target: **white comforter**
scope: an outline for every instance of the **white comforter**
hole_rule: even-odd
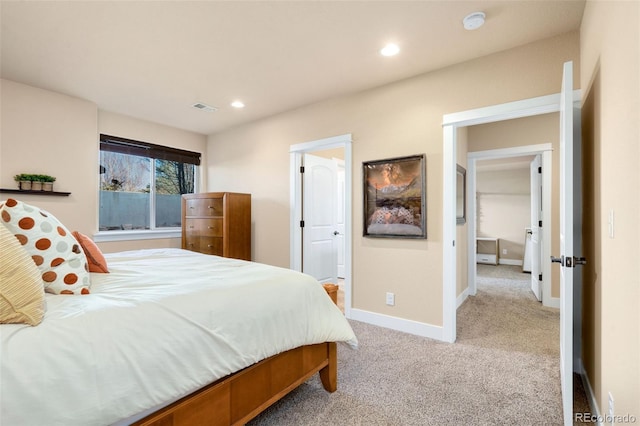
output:
[[[91,294],[84,296],[63,296],[47,295],[47,313],[40,326],[1,325],[0,426],[102,425],[112,424],[181,397],[213,381],[270,356],[298,346],[329,341],[344,341],[355,347],[357,341],[348,323],[317,281],[310,277],[287,269],[173,249],[157,249],[106,254],[111,274],[92,274]]]

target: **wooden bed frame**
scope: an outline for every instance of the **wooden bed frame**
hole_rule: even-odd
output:
[[[215,382],[134,423],[133,426],[188,426],[205,424],[214,426],[243,425],[311,377],[319,372],[323,386],[329,393],[337,390],[337,345],[334,341],[318,344],[299,347],[273,356]],[[335,304],[337,286],[325,285],[327,292]]]

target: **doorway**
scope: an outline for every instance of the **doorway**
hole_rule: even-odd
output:
[[[574,258],[576,262],[585,260],[574,255],[574,218],[573,181],[574,175],[574,136],[578,130],[577,140],[579,140],[579,108],[575,105],[580,102],[580,91],[573,91],[573,62],[567,62],[563,65],[561,93],[557,94],[443,116],[443,194],[443,251],[443,336],[446,341],[454,342],[456,338],[456,260],[455,237],[455,204],[456,138],[458,128],[472,125],[507,120],[552,112],[560,111],[560,136],[559,140],[560,162],[560,256],[552,259],[561,264],[560,275],[560,363],[563,413],[565,424],[571,424],[572,403],[573,401],[572,378],[574,359],[572,335],[573,317],[573,274]],[[543,261],[550,264],[551,258]],[[578,109],[578,114],[574,114],[574,109]],[[453,242],[450,248],[448,241]]]
[[[443,120],[443,195],[443,252],[443,315],[442,340],[453,343],[456,339],[456,312],[457,306],[456,283],[456,203],[456,142],[458,129],[469,126],[556,112],[560,112],[560,94],[555,94],[466,111],[444,115]],[[475,192],[475,188],[470,188],[467,192],[467,202],[472,201],[470,195]],[[578,90],[572,94],[574,99],[580,99],[580,94]],[[550,269],[550,264],[548,258],[543,260],[543,264]]]
[[[337,221],[337,228],[331,230],[330,235],[324,239],[332,238],[337,252],[336,269],[341,269],[338,275],[342,275],[341,286],[344,293],[344,312],[346,317],[350,319],[352,294],[351,285],[352,209],[351,197],[352,191],[352,179],[351,160],[352,156],[351,135],[347,134],[339,136],[297,144],[290,147],[290,268],[307,273],[304,269],[305,261],[304,256],[308,256],[309,252],[313,253],[308,247],[305,252],[304,234],[307,224],[303,214],[309,207],[309,200],[305,199],[304,190],[305,183],[302,174],[305,158],[323,151],[342,150],[342,161],[335,161],[337,170],[336,179],[337,190],[342,192],[342,205],[335,203],[335,209]]]
[[[484,161],[501,159],[502,160],[535,157],[540,159],[542,180],[542,187],[540,203],[542,207],[541,212],[541,223],[551,225],[551,201],[552,161],[552,144],[540,144],[508,148],[469,152],[467,158],[467,175],[468,183],[467,200],[469,221],[467,230],[468,252],[468,286],[470,295],[475,295],[477,290],[476,246],[475,241],[478,236],[485,236],[479,234],[478,203],[478,185],[477,180],[478,166]],[[551,297],[551,275],[550,262],[539,262],[540,270],[532,271],[531,280],[542,278],[540,282],[543,306],[559,308],[559,299]],[[540,253],[541,259],[549,259],[551,254],[551,226],[542,226],[535,230],[537,239],[541,241]],[[535,195],[531,193],[528,198],[529,210],[533,217],[531,198]],[[520,238],[525,242],[524,226]],[[496,253],[499,260],[502,253]],[[531,223],[531,228],[536,224]],[[500,246],[500,250],[505,248]]]

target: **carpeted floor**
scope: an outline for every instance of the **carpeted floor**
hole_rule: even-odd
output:
[[[454,344],[448,344],[354,321],[350,321],[361,345],[356,351],[339,344],[339,382],[337,392],[330,394],[324,391],[317,377],[311,379],[248,424],[253,425],[421,425],[561,425],[562,417],[559,372],[559,312],[555,309],[544,308],[532,295],[528,285],[529,275],[520,273],[518,267],[479,265],[478,294],[467,299],[458,311],[458,341]]]

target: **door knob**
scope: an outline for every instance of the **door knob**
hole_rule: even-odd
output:
[[[334,235],[338,235],[341,234],[337,231],[334,231],[333,234]]]
[[[578,265],[585,265],[587,262],[584,257],[580,257],[570,256],[566,258],[563,255],[559,258],[551,256],[552,263],[559,263],[563,266],[567,267],[572,268]]]
[[[558,257],[551,256],[551,262],[554,263],[559,263],[564,266],[564,256]]]

